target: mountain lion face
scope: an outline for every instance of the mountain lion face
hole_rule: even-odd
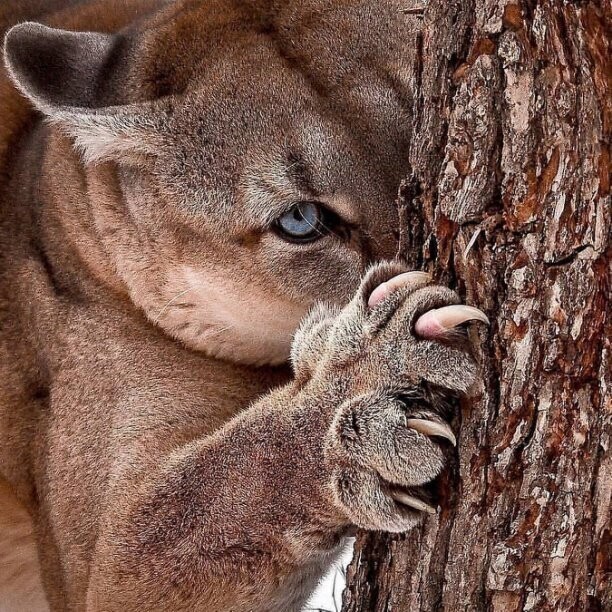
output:
[[[154,323],[190,347],[222,358],[253,363],[280,363],[288,358],[291,338],[301,318],[316,300],[343,304],[355,290],[366,266],[374,260],[396,256],[399,224],[395,201],[409,142],[411,87],[404,77],[414,56],[410,25],[397,2],[341,2],[184,2],[180,2],[118,34],[73,33],[30,23],[14,27],[8,34],[4,55],[12,77],[19,88],[80,151],[87,180],[86,195],[92,221],[86,230],[101,246],[109,265],[101,267],[84,248],[82,256],[103,281],[121,287]]]

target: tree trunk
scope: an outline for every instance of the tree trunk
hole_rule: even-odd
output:
[[[612,610],[610,563],[610,499],[612,486],[610,368],[610,258],[609,145],[610,123],[609,59],[604,19],[611,9],[602,2],[570,0],[432,0],[424,11],[413,84],[417,93],[410,167],[400,198],[404,220],[404,254],[416,269],[428,269],[491,317],[490,330],[475,330],[485,377],[484,393],[474,402],[462,406],[456,500],[407,536],[359,535],[344,597],[343,611],[419,611]]]

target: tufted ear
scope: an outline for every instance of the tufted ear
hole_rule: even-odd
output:
[[[99,98],[110,78],[109,68],[120,40],[116,35],[86,32],[74,32],[50,28],[41,24],[26,22],[13,27],[6,35],[4,47],[4,58],[9,73],[17,88],[43,113],[54,123],[58,124],[74,137],[78,147],[83,151],[86,161],[96,161],[126,155],[154,153],[155,149],[155,115],[150,104],[104,105]]]

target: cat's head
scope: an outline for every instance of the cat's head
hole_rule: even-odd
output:
[[[95,229],[112,266],[134,303],[155,323],[190,347],[224,358],[253,363],[277,363],[287,359],[292,335],[303,315],[316,300],[343,303],[350,297],[368,263],[397,255],[399,222],[394,199],[405,167],[409,139],[411,98],[409,77],[415,50],[400,2],[363,1],[252,2],[204,0],[179,2],[118,34],[69,32],[31,23],[18,25],[7,34],[4,57],[15,84],[56,127],[69,135],[80,152],[90,178],[88,198]]]

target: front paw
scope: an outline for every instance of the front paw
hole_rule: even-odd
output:
[[[380,264],[369,272],[352,302],[340,312],[320,307],[300,332],[294,356],[297,376],[314,380],[319,389],[334,388],[341,394],[325,442],[326,458],[332,472],[332,488],[335,501],[353,523],[363,528],[402,531],[411,528],[424,513],[436,513],[436,504],[434,483],[451,457],[456,440],[448,422],[458,398],[476,385],[478,370],[464,329],[459,325],[473,319],[487,321],[479,310],[460,305],[457,295],[447,288],[433,285],[424,273],[403,273],[396,264]]]
[[[363,528],[395,532],[407,530],[416,524],[424,513],[436,514],[438,495],[436,479],[454,456],[455,436],[445,417],[452,402],[442,402],[439,392],[434,398],[425,387],[408,390],[379,390],[364,394],[343,403],[337,413],[326,439],[327,458],[333,465],[332,486],[336,503],[342,507],[352,522]]]

